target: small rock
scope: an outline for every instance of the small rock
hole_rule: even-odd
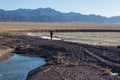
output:
[[[119,74],[117,73],[110,73],[110,75],[117,76]]]

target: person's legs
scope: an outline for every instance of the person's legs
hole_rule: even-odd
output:
[[[51,33],[51,41],[53,36]]]
[[[50,31],[50,36],[52,41],[53,35],[53,31]]]

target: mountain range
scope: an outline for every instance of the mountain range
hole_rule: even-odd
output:
[[[97,15],[86,15],[78,13],[72,12],[67,13],[63,13],[59,11],[53,10],[55,9],[47,8],[39,8],[37,9],[24,9],[10,10],[6,10],[0,9],[0,22],[85,22],[100,23],[120,23],[120,16],[116,16],[108,18],[103,16]]]

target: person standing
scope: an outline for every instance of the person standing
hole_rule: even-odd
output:
[[[53,31],[50,31],[50,37],[52,41],[53,35]]]

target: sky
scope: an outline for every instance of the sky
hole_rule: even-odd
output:
[[[100,15],[108,17],[115,16],[120,16],[120,0],[0,0],[0,9],[11,10],[22,8],[29,9],[44,8],[50,7],[51,8],[55,9],[55,10],[67,13],[68,12],[75,12],[83,14],[88,14],[86,15],[93,14]]]

